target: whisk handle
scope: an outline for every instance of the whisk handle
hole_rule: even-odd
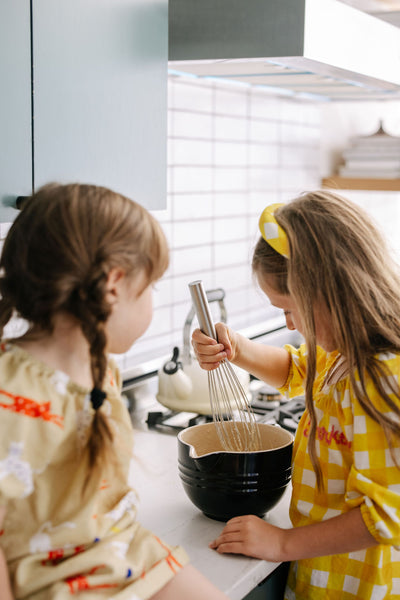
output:
[[[197,280],[188,284],[192,299],[193,304],[198,320],[201,331],[210,337],[217,340],[216,332],[210,311],[208,300],[201,280]]]

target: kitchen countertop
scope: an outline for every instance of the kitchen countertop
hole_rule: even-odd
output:
[[[278,567],[280,563],[273,563],[237,555],[221,555],[208,547],[209,542],[216,538],[225,524],[206,517],[194,506],[186,495],[180,481],[178,473],[177,440],[175,435],[163,434],[138,428],[134,424],[136,466],[135,481],[139,498],[138,519],[143,525],[161,537],[170,544],[183,546],[191,559],[191,563],[232,600],[241,600],[253,589]],[[291,491],[289,485],[281,501],[264,518],[272,524],[287,528],[291,527],[288,512]]]

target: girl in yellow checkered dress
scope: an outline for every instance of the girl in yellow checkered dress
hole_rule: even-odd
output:
[[[306,342],[298,349],[288,345],[283,348],[269,347],[249,340],[222,324],[216,326],[218,342],[211,340],[198,330],[193,333],[193,345],[202,368],[212,370],[224,357],[292,397],[305,393],[306,409],[297,428],[294,447],[292,477],[293,490],[290,507],[291,529],[278,528],[255,516],[237,517],[228,522],[220,536],[209,545],[220,553],[239,553],[275,562],[291,561],[285,593],[285,600],[393,600],[400,597],[400,276],[378,230],[358,207],[335,194],[323,191],[305,194],[285,205],[276,204],[265,208],[260,219],[261,237],[255,248],[252,265],[258,284],[273,305],[283,309],[288,329],[298,329]]]

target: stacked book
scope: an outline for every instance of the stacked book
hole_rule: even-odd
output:
[[[392,136],[386,133],[381,125],[379,129],[374,135],[353,138],[351,147],[343,153],[344,165],[339,167],[339,173],[340,177],[353,178],[400,179],[400,137]]]

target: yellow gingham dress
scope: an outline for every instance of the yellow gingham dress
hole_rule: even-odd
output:
[[[290,517],[294,527],[306,525],[333,517],[360,505],[365,525],[377,542],[376,546],[355,552],[296,561],[291,564],[284,600],[389,600],[400,599],[400,551],[396,547],[400,546],[400,471],[395,465],[382,430],[363,410],[351,391],[348,375],[330,387],[325,384],[325,377],[339,356],[336,352],[328,354],[318,347],[317,358],[317,375],[314,386],[314,399],[317,421],[317,435],[316,448],[323,475],[325,492],[318,492],[316,479],[307,449],[310,421],[306,410],[302,416],[295,436],[292,479],[293,490],[290,508]],[[287,381],[281,390],[291,397],[304,393],[303,384],[305,380],[307,358],[304,344],[297,350],[289,345],[285,347],[291,355],[291,367]],[[388,366],[396,381],[400,383],[400,355],[388,354],[379,356],[380,360]],[[367,388],[377,408],[384,413],[389,409],[373,389],[372,383],[367,381]],[[400,463],[400,444],[397,440],[395,451],[396,460]]]
[[[115,434],[120,468],[109,472],[99,472],[93,475],[82,499],[81,492],[88,470],[86,443],[93,416],[88,390],[71,381],[66,374],[50,368],[16,346],[2,343],[0,347],[0,505],[6,506],[6,516],[0,536],[0,543],[7,559],[15,599],[29,600],[98,600],[107,598],[115,600],[144,600],[151,597],[173,577],[189,559],[181,547],[170,547],[136,521],[136,496],[133,488],[136,466],[133,452],[133,432],[128,411],[121,399],[116,366],[110,361],[104,388],[107,397],[101,409],[106,412]]]

